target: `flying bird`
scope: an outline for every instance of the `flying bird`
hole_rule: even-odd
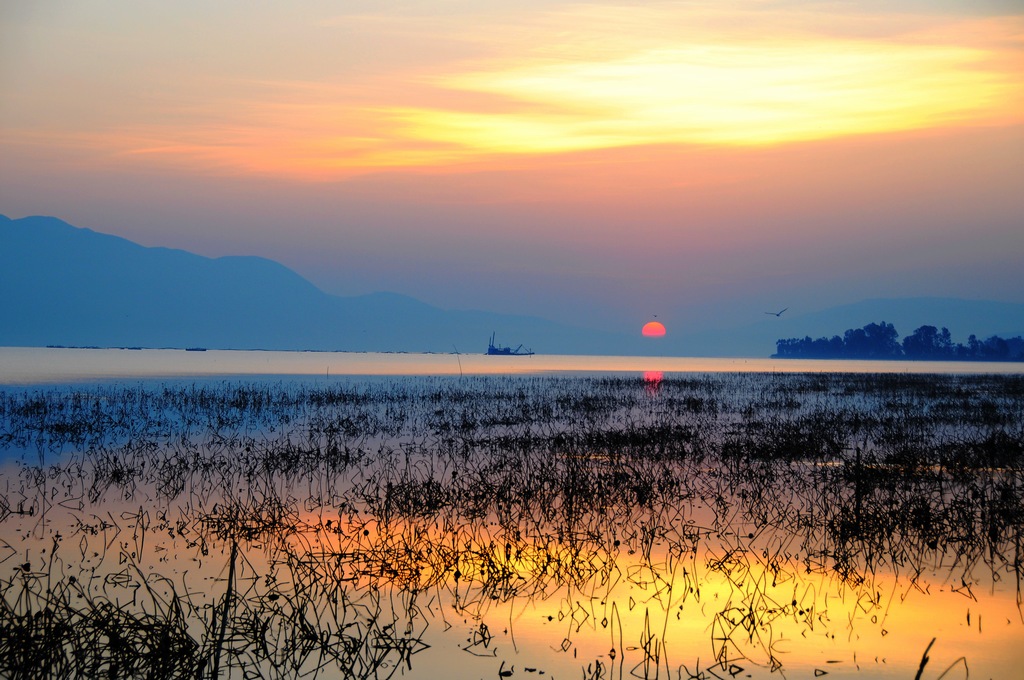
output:
[[[784,312],[788,310],[788,307],[787,307],[778,312],[773,312],[769,311],[765,312],[765,314],[772,315],[777,317],[781,317],[781,316]]]

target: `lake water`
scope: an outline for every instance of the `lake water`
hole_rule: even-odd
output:
[[[1011,374],[1024,372],[1023,363],[793,360],[762,358],[703,358],[536,355],[519,357],[488,356],[480,354],[431,354],[247,351],[211,350],[207,351],[39,348],[0,348],[0,384],[79,382],[100,379],[277,375],[329,376],[348,375],[490,375],[496,374],[608,373],[801,372],[984,374]]]
[[[1024,460],[1024,383],[1021,364],[789,361],[766,359],[713,359],[0,348],[0,618],[0,677],[28,667],[43,675],[124,677],[190,675],[230,677],[501,678],[913,678],[927,650],[923,680],[1014,677],[1024,665]]]

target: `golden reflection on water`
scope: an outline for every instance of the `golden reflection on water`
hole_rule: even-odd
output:
[[[596,427],[600,387],[584,393],[575,382],[554,395],[543,385],[540,399],[585,415],[537,444],[525,430],[510,440],[505,411],[483,408],[494,424],[470,441],[470,412],[455,413],[453,404],[474,404],[474,396],[431,387],[421,395],[430,435],[329,442],[317,438],[311,413],[274,435],[236,421],[231,437],[203,426],[155,444],[138,435],[122,445],[71,451],[53,468],[10,461],[0,478],[0,586],[9,621],[34,621],[65,606],[74,628],[115,624],[124,631],[168,624],[215,666],[221,647],[253,670],[311,671],[328,658],[354,677],[450,678],[453,663],[463,678],[532,673],[555,677],[776,677],[912,677],[933,637],[925,678],[966,676],[1010,677],[1023,665],[1020,527],[1000,525],[991,509],[1000,502],[1018,502],[1010,470],[959,471],[928,465],[872,467],[842,458],[806,462],[812,440],[800,439],[801,456],[787,461],[776,444],[791,434],[777,412],[799,412],[769,378],[729,379],[730,408],[749,415],[763,408],[776,429],[762,442],[760,420],[749,419],[750,439],[697,388],[646,376],[613,384],[615,398],[631,407],[609,417],[618,429]],[[641,408],[660,408],[674,397],[693,428],[721,420],[726,437],[715,457],[699,456],[692,430],[673,428],[667,442],[652,444],[662,430],[639,428]],[[891,510],[877,506],[890,476],[918,475],[910,501],[922,535],[874,535]],[[923,533],[948,510],[984,533]],[[524,419],[538,407],[526,400],[527,383],[510,383],[503,393]],[[816,409],[831,388],[844,395],[854,382],[814,381]],[[318,426],[334,432],[358,414],[349,411]],[[271,394],[225,391],[230,404]],[[383,392],[382,409],[393,409],[400,390]],[[338,403],[356,403],[367,394],[343,392]],[[897,407],[890,391],[882,391],[885,412]],[[205,403],[215,394],[192,390],[188,394]],[[728,443],[742,442],[742,455],[728,454]],[[577,433],[584,445],[574,446],[564,433]],[[837,424],[853,416],[843,413],[823,422]],[[90,413],[104,402],[82,401]],[[754,406],[737,399],[743,389]]]
[[[965,668],[960,652],[971,649],[974,670],[1004,676],[1024,660],[1024,651],[1016,651],[1022,615],[1014,592],[998,582],[982,580],[972,586],[951,583],[938,562],[933,573],[908,576],[886,571],[861,574],[852,579],[808,569],[807,563],[781,557],[779,547],[786,540],[771,533],[740,535],[702,529],[701,518],[709,525],[713,512],[703,507],[674,538],[597,546],[590,540],[571,549],[544,536],[539,543],[512,539],[495,517],[468,531],[400,521],[383,528],[377,523],[333,523],[334,534],[307,520],[312,529],[299,542],[330,554],[345,554],[342,537],[349,533],[374,561],[374,568],[352,568],[363,587],[400,586],[403,590],[436,592],[438,609],[460,617],[468,635],[458,649],[508,658],[510,644],[521,664],[576,675],[582,660],[614,677],[619,673],[639,677],[671,676],[683,665],[696,673],[697,664],[760,677],[784,668],[787,674],[825,672],[835,677],[860,674],[899,677],[918,665],[933,636],[940,642],[929,654],[932,668]],[[428,637],[432,647],[445,648],[445,640]]]
[[[381,595],[372,606],[390,608],[385,620],[412,649],[413,677],[444,677],[454,657],[472,674],[493,672],[493,663],[542,670],[552,677],[578,677],[581,667],[611,677],[675,677],[676,671],[717,668],[719,674],[767,678],[783,667],[787,677],[808,677],[824,671],[831,677],[907,677],[934,636],[930,669],[960,668],[956,658],[969,650],[972,675],[1010,678],[1022,662],[1020,610],[1010,584],[982,581],[971,586],[950,583],[940,569],[913,579],[890,572],[872,572],[860,581],[808,570],[806,563],[779,556],[776,535],[721,535],[700,527],[701,512],[673,539],[634,539],[603,547],[590,540],[565,544],[548,537],[514,539],[494,518],[471,527],[446,527],[434,522],[325,519],[325,508],[294,515],[283,528],[254,530],[241,541],[234,579],[241,598],[252,606],[301,599],[297,593],[320,583],[318,621],[330,620],[331,588]],[[196,533],[170,519],[175,511],[106,497],[102,514],[65,502],[48,505],[45,516],[12,514],[1,525],[6,567],[26,563],[25,579],[77,576],[91,592],[127,607],[151,608],[144,593],[158,599],[188,592],[189,604],[200,611],[221,607],[231,556],[230,541]]]
[[[311,376],[329,379],[333,376],[494,375],[514,375],[556,373],[631,373],[636,375],[705,372],[836,372],[863,373],[985,373],[1012,374],[1022,372],[1021,364],[1010,362],[988,363],[980,362],[811,360],[756,358],[707,358],[537,355],[514,357],[488,356],[481,354],[451,354],[251,351],[215,350],[203,351],[0,347],[0,384],[45,383],[117,378],[232,376]]]

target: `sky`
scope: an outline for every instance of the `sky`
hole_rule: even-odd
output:
[[[439,307],[535,315],[584,327],[636,332],[655,315],[674,333],[763,320],[765,310],[811,311],[874,297],[942,296],[1024,302],[1024,7],[1018,0],[906,0],[621,2],[352,0],[345,2],[6,0],[0,8],[0,212],[12,218],[42,214],[153,246],[181,248],[207,256],[260,255],[286,264],[329,293],[352,295],[383,290],[408,294]]]

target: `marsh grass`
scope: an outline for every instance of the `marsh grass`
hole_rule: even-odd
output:
[[[513,671],[511,651],[496,640],[493,618],[552,607],[553,655],[575,655],[590,634],[607,635],[609,653],[578,663],[584,677],[723,677],[787,667],[777,644],[784,631],[834,631],[817,591],[830,589],[863,603],[855,626],[869,626],[893,604],[878,592],[879,575],[892,574],[923,593],[935,572],[969,598],[986,583],[1011,583],[1020,609],[1024,497],[1024,377],[737,374],[668,378],[653,395],[638,378],[407,378],[319,385],[298,382],[2,391],[0,395],[0,445],[19,454],[0,496],[0,673],[6,677],[385,677],[412,672],[441,629],[470,625],[463,651],[493,661],[500,678]],[[669,625],[707,615],[705,661],[674,658]],[[644,594],[642,601],[618,601],[621,588]]]

